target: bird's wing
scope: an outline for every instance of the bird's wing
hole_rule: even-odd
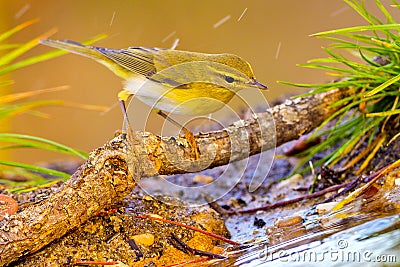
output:
[[[160,50],[155,48],[131,47],[124,49],[119,50],[97,47],[91,47],[94,49],[119,65],[119,66],[137,74],[142,75],[146,77],[150,77],[157,72],[154,62],[154,55]]]

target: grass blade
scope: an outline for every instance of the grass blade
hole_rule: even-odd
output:
[[[13,167],[22,168],[27,170],[44,174],[58,177],[62,178],[64,180],[68,179],[71,175],[70,174],[55,170],[53,170],[37,166],[26,164],[8,161],[6,161],[0,160],[0,165],[10,166]]]
[[[29,41],[22,45],[18,48],[8,53],[1,57],[0,58],[0,66],[6,65],[7,64],[16,58],[39,44],[39,40],[42,39],[49,37],[55,33],[57,29],[53,28],[47,32]]]
[[[35,19],[33,19],[20,24],[8,31],[1,34],[0,35],[0,42],[1,42],[18,32],[27,27],[40,20],[37,18]]]
[[[0,134],[0,141],[10,143],[14,143],[22,146],[47,150],[80,157],[83,159],[87,159],[88,155],[87,153],[77,150],[53,141],[47,139],[34,136],[20,134],[6,133]]]
[[[50,88],[32,91],[25,92],[0,96],[0,104],[4,104],[13,102],[19,100],[29,97],[34,96],[45,93],[53,92],[58,91],[65,90],[69,88],[68,86],[60,86],[58,87]]]
[[[382,24],[384,25],[379,25],[359,26],[351,27],[326,31],[310,35],[310,36],[314,36],[319,37],[327,35],[340,34],[358,32],[368,31],[381,30],[400,30],[400,24]]]
[[[367,92],[364,96],[365,97],[369,97],[374,95],[380,92],[386,88],[400,80],[400,74],[396,76],[395,76],[381,84],[371,91]]]
[[[44,54],[25,59],[10,65],[1,69],[0,70],[0,76],[10,72],[30,65],[48,60],[68,53],[67,51],[57,50],[55,50]],[[81,43],[86,44],[90,44],[106,38],[108,36],[105,34],[101,34],[83,42]]]

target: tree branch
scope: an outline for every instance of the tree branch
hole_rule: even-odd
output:
[[[291,140],[296,139],[318,126],[336,110],[328,106],[345,97],[350,93],[346,90],[336,90],[330,92],[292,100],[288,100],[283,104],[276,106],[264,113],[258,113],[253,119],[246,121],[239,121],[224,130],[198,134],[195,141],[199,144],[201,156],[197,161],[192,160],[190,148],[186,145],[186,141],[179,137],[161,137],[148,133],[138,132],[134,134],[120,135],[91,153],[89,158],[56,193],[40,203],[29,207],[18,213],[0,221],[0,265],[4,266],[24,255],[34,252],[82,224],[99,211],[121,200],[132,191],[137,181],[144,177],[148,177],[160,174],[173,174],[199,171],[204,169],[227,164],[232,161],[236,161],[275,147]]]

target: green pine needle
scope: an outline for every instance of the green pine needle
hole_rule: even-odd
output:
[[[397,116],[400,112],[400,106],[399,102],[400,92],[400,26],[380,0],[375,0],[375,4],[386,19],[384,23],[367,10],[362,0],[345,0],[345,2],[363,18],[365,19],[368,25],[358,26],[321,32],[312,35],[329,41],[330,45],[324,49],[328,57],[314,59],[305,64],[299,64],[303,67],[327,71],[338,81],[324,84],[300,84],[285,82],[279,82],[287,85],[315,89],[312,91],[296,97],[302,97],[340,88],[351,90],[352,95],[336,102],[331,107],[341,107],[317,128],[311,138],[325,136],[325,140],[319,144],[302,152],[303,160],[295,171],[310,169],[306,165],[314,156],[339,143],[339,147],[313,164],[315,166],[322,164],[331,165],[336,163],[347,156],[356,145],[367,137],[368,143],[371,144],[374,138],[380,133],[385,122],[391,116]],[[393,12],[399,12],[400,6],[393,0]],[[335,120],[334,124],[327,129],[327,124]]]

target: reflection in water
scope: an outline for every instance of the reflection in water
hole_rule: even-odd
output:
[[[291,266],[301,266],[322,263],[326,266],[357,265],[361,263],[374,263],[379,266],[379,260],[383,263],[397,263],[400,259],[400,254],[398,250],[400,242],[400,219],[398,215],[388,216],[389,217],[380,218],[343,230],[343,226],[338,225],[313,233],[273,246],[268,246],[267,242],[247,250],[244,254],[238,257],[235,261],[235,266],[282,266],[290,263]],[[214,266],[224,266],[223,265],[212,265]]]
[[[306,266],[320,264],[327,266],[358,266],[363,263],[372,266],[397,266],[400,261],[400,218],[398,214],[399,208],[399,191],[398,186],[387,188],[387,182],[372,199],[358,199],[339,211],[322,216],[314,215],[309,215],[304,223],[296,223],[289,227],[277,227],[277,223],[267,231],[268,235],[264,240],[245,248],[228,252],[229,259],[222,261],[214,261],[210,266],[284,266]]]

